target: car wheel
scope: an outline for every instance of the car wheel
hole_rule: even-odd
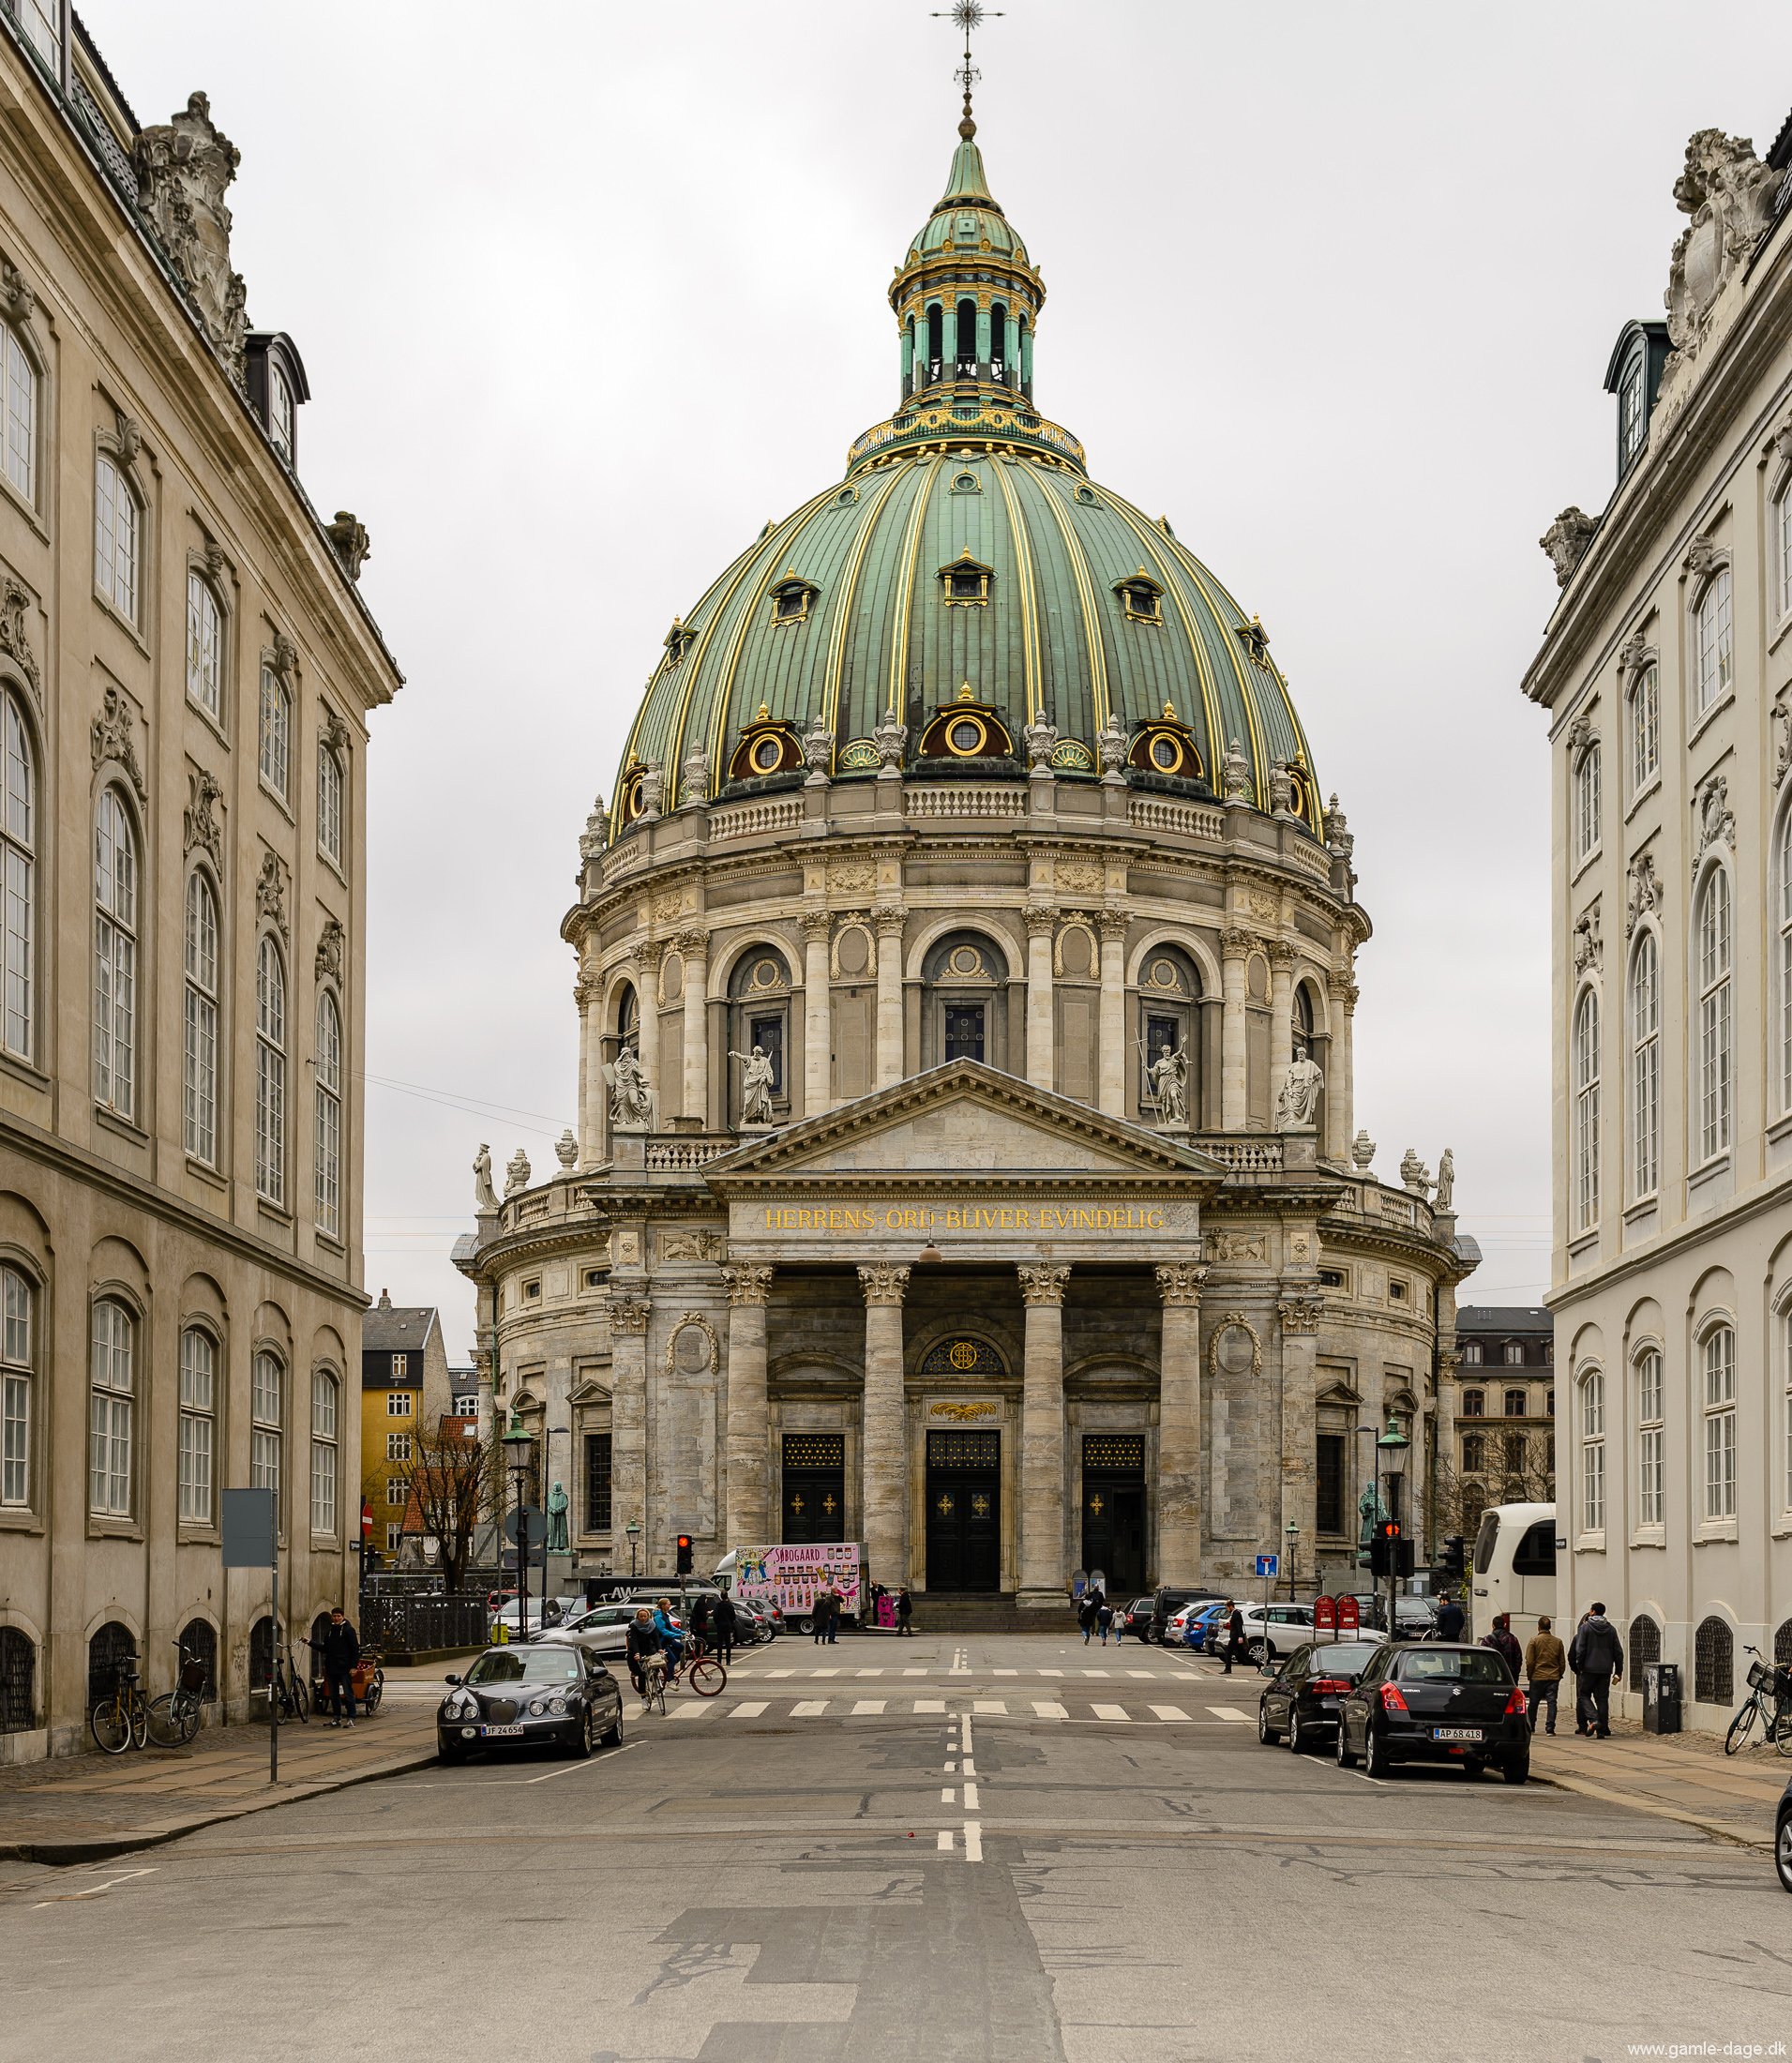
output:
[[[1784,1890],[1792,1894],[1792,1811],[1781,1816],[1776,1829],[1775,1850],[1776,1870]]]
[[[1509,1784],[1524,1784],[1528,1779],[1528,1752],[1513,1756],[1506,1760],[1502,1767],[1504,1781]]]
[[[438,1747],[438,1759],[441,1764],[451,1766],[461,1764],[466,1758],[466,1751],[459,1745],[439,1740]]]
[[[595,1744],[595,1736],[593,1712],[588,1705],[582,1716],[579,1737],[574,1745],[574,1753],[581,1758],[588,1758],[593,1754]]]
[[[1366,1730],[1365,1740],[1364,1766],[1365,1772],[1370,1778],[1384,1779],[1390,1775],[1392,1765],[1384,1738],[1371,1724]]]
[[[1245,1649],[1245,1658],[1255,1666],[1260,1666],[1266,1658],[1265,1643],[1259,1639],[1249,1643]]]
[[[1298,1715],[1291,1711],[1286,1742],[1292,1754],[1299,1755],[1306,1753],[1307,1743],[1306,1735],[1299,1721]]]
[[[1337,1767],[1347,1769],[1353,1769],[1359,1757],[1348,1747],[1348,1732],[1342,1715],[1340,1715],[1334,1751]]]
[[[1260,1701],[1257,1718],[1257,1738],[1260,1744],[1269,1745],[1275,1744],[1280,1738],[1277,1732],[1269,1725],[1265,1706]]]
[[[624,1716],[622,1704],[619,1696],[614,1720],[610,1727],[601,1738],[602,1745],[613,1748],[622,1746],[624,1738]]]

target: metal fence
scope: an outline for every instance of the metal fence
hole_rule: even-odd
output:
[[[393,1653],[483,1648],[487,1641],[489,1619],[484,1594],[389,1594],[368,1596],[361,1631],[362,1642]]]

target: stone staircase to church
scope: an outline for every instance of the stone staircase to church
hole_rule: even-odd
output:
[[[1018,1606],[1014,1593],[918,1593],[914,1594],[914,1625],[917,1633],[951,1635],[974,1633],[1058,1632],[1075,1629],[1075,1619],[1067,1600],[1061,1614]]]

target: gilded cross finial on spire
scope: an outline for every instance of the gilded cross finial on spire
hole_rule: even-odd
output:
[[[963,112],[959,128],[960,135],[967,140],[975,136],[975,125],[971,111],[971,89],[981,76],[972,60],[971,34],[990,14],[1001,15],[1004,10],[985,8],[980,0],[957,0],[949,10],[934,10],[935,18],[951,20],[964,30],[965,43],[961,65],[953,76],[961,82],[963,89]]]

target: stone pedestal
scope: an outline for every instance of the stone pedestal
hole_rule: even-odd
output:
[[[1195,1583],[1202,1579],[1202,1416],[1200,1294],[1208,1269],[1200,1262],[1178,1262],[1159,1266],[1154,1272],[1162,1305],[1161,1332],[1156,1579],[1160,1584]]]
[[[774,1271],[770,1265],[736,1264],[720,1269],[729,1297],[726,1407],[726,1550],[771,1541],[767,1483],[767,1422],[766,1307]]]
[[[1062,1305],[1070,1267],[1022,1263],[1017,1268],[1025,1312],[1024,1326],[1017,1600],[1022,1606],[1063,1609],[1066,1574],[1064,1537],[1065,1499]]]
[[[866,1305],[865,1361],[862,1435],[864,1538],[870,1578],[893,1590],[911,1583],[907,1543],[908,1482],[902,1308],[911,1272],[907,1265],[875,1264],[857,1269]]]

